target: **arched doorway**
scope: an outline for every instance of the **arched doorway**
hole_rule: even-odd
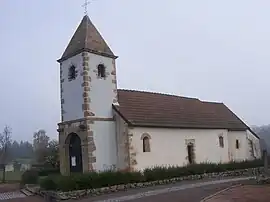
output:
[[[79,136],[75,133],[72,133],[68,135],[66,142],[69,146],[69,160],[70,172],[81,172],[83,171],[82,160],[82,155],[81,140]]]

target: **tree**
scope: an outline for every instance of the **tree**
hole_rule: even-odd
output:
[[[49,142],[47,153],[46,164],[50,166],[51,167],[55,168],[59,168],[59,146],[58,141],[54,140],[53,140]]]
[[[32,144],[27,141],[20,141],[20,143],[15,140],[15,141],[12,142],[11,147],[10,149],[11,153],[12,160],[21,159],[32,159],[34,157],[33,146]]]
[[[9,160],[10,160],[11,156],[11,149],[10,151],[11,145],[11,140],[12,142],[11,135],[11,128],[9,126],[5,126],[4,129],[4,130],[0,135],[0,162],[2,166],[3,170],[3,176],[2,181],[5,182],[5,167]]]
[[[47,148],[48,150],[49,142],[50,138],[46,135],[46,131],[44,130],[40,130],[36,132],[35,132],[33,136],[34,140],[33,141],[33,145],[36,159],[37,163],[41,163],[42,164],[46,162]]]
[[[268,152],[269,155],[270,147],[270,123],[269,125],[261,126],[255,126],[252,128],[255,133],[260,137],[260,142],[261,150],[265,150],[265,148]]]

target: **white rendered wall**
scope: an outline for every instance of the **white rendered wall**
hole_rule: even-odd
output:
[[[89,57],[88,65],[89,64],[90,89],[89,94],[90,102],[89,104],[90,112],[94,114],[93,118],[94,122],[91,126],[91,130],[93,131],[94,141],[96,149],[93,154],[96,158],[96,163],[92,164],[95,170],[100,171],[111,169],[117,167],[117,155],[116,132],[116,122],[111,120],[113,116],[112,105],[116,97],[117,97],[115,69],[114,59],[90,53],[86,53]],[[76,120],[84,117],[82,106],[84,104],[82,83],[83,85],[83,57],[81,53],[75,56],[62,62],[61,68],[62,74],[61,79],[65,79],[62,83],[62,99],[64,99],[63,108],[64,111],[63,116],[63,121]],[[76,80],[68,81],[69,67],[72,65],[76,66],[77,75]],[[106,78],[98,78],[98,64],[103,64],[106,68]]]
[[[90,102],[90,111],[94,114],[93,118],[105,118],[105,119],[113,117],[113,112],[112,105],[117,93],[116,89],[116,85],[113,81],[115,77],[112,73],[114,70],[114,59],[90,53],[88,53],[89,59],[89,75],[91,79],[90,84],[90,90],[89,94]],[[110,169],[113,169],[117,167],[117,155],[116,132],[116,125],[115,121],[109,121],[103,120],[101,121],[94,121],[94,124],[91,125],[93,131],[94,137],[94,141],[96,146],[96,150],[93,155],[96,157],[96,163],[92,166],[98,171],[102,171]],[[99,78],[98,75],[98,68],[97,68],[99,64],[103,64],[106,69],[106,78]]]
[[[93,131],[94,137],[94,141],[96,146],[96,150],[93,154],[96,158],[96,163],[93,164],[94,169],[97,171],[102,171],[114,168],[116,168],[117,164],[117,154],[116,147],[115,122],[113,121],[95,121],[95,123],[91,125]]]
[[[229,151],[229,156],[231,161],[239,161],[248,160],[250,156],[249,150],[248,148],[248,144],[247,140],[246,131],[229,131],[228,133]],[[236,140],[240,141],[239,142],[239,149],[236,148]]]
[[[248,130],[247,131],[247,138],[251,140],[252,140],[253,144],[254,154],[256,158],[261,158],[262,156],[260,146],[260,140],[255,136]]]
[[[116,83],[112,83],[113,77],[111,73],[114,69],[114,59],[102,56],[89,53],[89,66],[90,70],[89,75],[91,77],[90,88],[90,101],[91,99],[90,107],[90,111],[94,113],[96,117],[103,118],[107,118],[112,117],[112,109],[113,99],[114,99],[117,92],[113,91],[116,90]],[[106,68],[106,78],[98,78],[97,66],[100,64],[104,64]]]
[[[62,83],[62,99],[64,99],[64,103],[62,104],[64,112],[62,115],[63,115],[63,121],[66,121],[79,119],[84,117],[83,114],[82,108],[83,100],[83,89],[81,85],[83,82],[83,78],[81,75],[82,70],[83,72],[82,61],[83,63],[81,54],[72,57],[62,62],[61,69],[62,73],[62,77],[61,78],[65,80]],[[71,65],[75,65],[77,72],[77,76],[75,80],[69,81],[68,82],[69,68]]]
[[[192,129],[188,130],[180,129],[171,129],[149,128],[134,128],[129,130],[133,135],[131,144],[134,149],[136,156],[137,165],[135,165],[135,169],[139,169],[140,170],[148,167],[157,166],[177,165],[180,166],[186,165],[188,162],[187,156],[188,156],[186,144],[185,140],[190,139],[195,139],[195,159],[196,163],[205,162],[213,162],[217,163],[229,161],[228,156],[228,145],[227,130],[196,130]],[[141,136],[144,133],[148,133],[151,137],[150,144],[151,152],[143,152]],[[224,138],[224,148],[219,147],[219,135],[222,135]]]

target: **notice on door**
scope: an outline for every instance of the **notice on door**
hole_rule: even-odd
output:
[[[73,167],[76,166],[76,157],[74,156],[72,157],[71,158],[71,164]]]

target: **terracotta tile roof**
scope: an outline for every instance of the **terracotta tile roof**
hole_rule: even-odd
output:
[[[93,24],[90,19],[87,15],[85,15],[82,20],[69,43],[62,56],[58,61],[59,62],[60,62],[79,53],[83,51],[87,51],[92,52],[98,54],[104,55],[109,57],[116,58],[116,57],[111,50],[104,40],[99,32]]]
[[[147,92],[127,90],[118,90],[119,106],[114,106],[115,110],[132,125],[137,126],[165,127],[186,128],[224,129],[235,130],[246,130],[250,128],[244,123],[231,111],[223,103],[219,103],[200,101],[199,99],[183,97],[178,96]]]

